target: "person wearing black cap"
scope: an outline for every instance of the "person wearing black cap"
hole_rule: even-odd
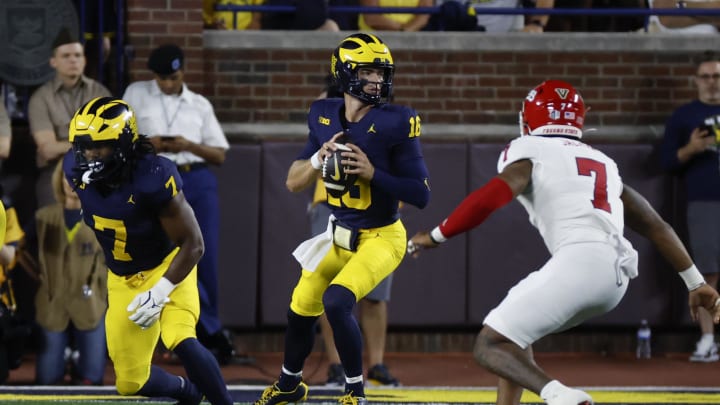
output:
[[[217,179],[207,165],[222,165],[229,144],[215,115],[213,107],[205,97],[190,90],[184,83],[184,53],[177,45],[169,44],[153,49],[146,64],[154,74],[154,80],[136,82],[129,85],[123,97],[136,111],[139,132],[148,135],[156,150],[176,164],[185,184],[184,191],[187,199],[194,210],[205,241],[205,253],[198,265],[198,286],[200,290],[201,310],[197,328],[199,340],[214,353],[220,364],[228,364],[234,357],[235,353],[227,332],[222,328],[218,313],[218,289],[217,266],[219,234],[219,204],[217,190]]]
[[[110,96],[110,91],[100,83],[83,75],[86,64],[83,46],[77,37],[67,28],[61,28],[52,44],[52,53],[49,62],[56,72],[55,77],[38,88],[31,96],[28,107],[28,116],[30,129],[37,148],[36,163],[40,170],[36,184],[37,205],[40,207],[55,203],[51,185],[52,172],[56,162],[70,147],[68,140],[68,130],[71,119],[78,108],[87,102],[97,97]]]

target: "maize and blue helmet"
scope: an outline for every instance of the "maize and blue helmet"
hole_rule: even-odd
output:
[[[386,102],[391,98],[392,94],[394,67],[393,59],[389,49],[382,40],[373,34],[357,33],[345,38],[334,51],[331,60],[331,72],[333,79],[341,91],[349,94],[369,104],[378,104]],[[363,67],[375,68],[384,70],[384,78],[379,94],[369,94],[362,89],[368,84],[367,80],[358,79],[358,69]]]
[[[82,179],[84,183],[112,178],[118,173],[128,161],[133,151],[133,145],[139,138],[135,115],[131,107],[124,100],[108,97],[99,97],[88,102],[77,111],[70,122],[69,131],[69,140],[72,144],[77,170],[82,172]],[[112,153],[106,157],[87,160],[85,151],[89,149],[95,149],[106,145],[112,149]]]

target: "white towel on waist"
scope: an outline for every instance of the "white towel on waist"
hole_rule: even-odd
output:
[[[328,223],[326,231],[311,238],[303,242],[294,250],[292,254],[298,262],[302,265],[303,269],[314,272],[320,262],[328,252],[332,246],[333,240],[332,223],[335,217],[331,214],[328,219]]]
[[[615,247],[618,252],[618,256],[617,265],[619,268],[628,278],[632,279],[638,276],[638,253],[629,241],[621,235],[611,234],[610,236],[611,242]]]

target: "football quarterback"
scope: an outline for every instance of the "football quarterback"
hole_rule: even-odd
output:
[[[328,203],[332,209],[327,232],[302,243],[294,253],[302,267],[302,274],[293,292],[289,311],[284,361],[278,381],[266,389],[256,404],[269,405],[300,401],[307,397],[308,388],[302,379],[303,364],[312,347],[316,320],[324,311],[330,324],[346,377],[345,392],[339,402],[347,404],[363,404],[367,402],[364,392],[361,331],[353,314],[354,305],[397,268],[405,254],[406,232],[398,213],[399,200],[423,209],[429,201],[428,174],[420,148],[421,118],[413,108],[388,103],[393,88],[394,60],[387,45],[375,34],[357,33],[343,39],[330,57],[332,78],[343,93],[343,97],[317,100],[312,104],[308,115],[309,135],[304,149],[290,167],[286,183],[291,192],[299,192],[313,185],[321,175],[325,161],[325,183]],[[328,160],[333,162],[333,168],[326,167]],[[340,180],[346,174],[351,181]]]

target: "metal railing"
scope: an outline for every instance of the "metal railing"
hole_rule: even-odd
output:
[[[106,19],[105,8],[110,6],[114,8],[115,16],[115,31],[109,33],[113,40],[110,52],[114,53],[115,83],[113,87],[119,90],[124,88],[124,80],[126,67],[125,60],[125,14],[126,0],[114,0],[113,5],[107,4],[107,1],[87,0],[80,0],[79,5],[78,14],[80,29],[80,33],[90,33],[96,38],[101,39],[108,34],[106,31]],[[105,73],[101,67],[103,66],[107,55],[105,53],[102,40],[98,40],[96,44],[97,48],[97,58],[96,62],[98,67],[97,76],[92,78],[100,82],[105,82]],[[88,17],[95,18],[97,22],[97,28],[95,32],[91,32],[86,29],[87,25]],[[88,1],[97,6],[97,16],[87,16],[87,5]],[[81,42],[85,43],[85,38],[83,37]]]

